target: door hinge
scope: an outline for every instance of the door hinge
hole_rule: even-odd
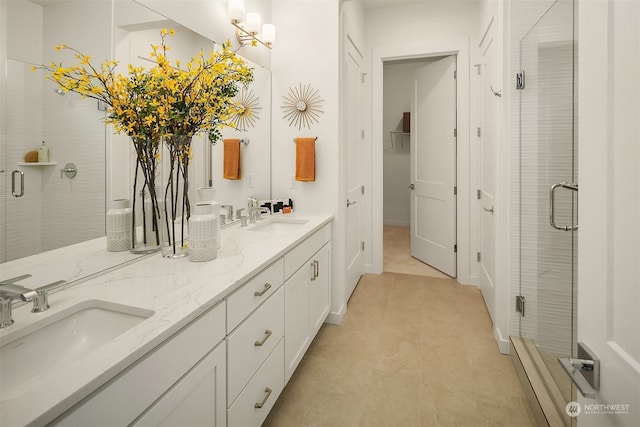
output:
[[[361,194],[365,195],[363,194],[365,194],[365,187],[363,186],[361,186]]]
[[[519,295],[515,297],[515,306],[516,312],[522,313],[520,314],[523,318],[525,315],[525,297],[520,295]]]
[[[525,73],[523,69],[521,72],[516,74],[516,89],[524,89],[525,87]]]
[[[479,188],[477,191],[477,199],[480,200],[481,198],[481,191]]]
[[[474,64],[474,68],[475,66],[477,70],[477,74],[481,76],[482,64]]]
[[[456,79],[457,79],[457,70],[454,70],[454,73],[453,78]]]
[[[477,262],[481,262],[482,259],[481,252],[477,252]]]
[[[364,251],[365,249],[365,242],[363,241],[361,241],[361,250]]]
[[[361,139],[364,139],[365,135],[365,133],[364,129],[361,129]]]
[[[454,128],[453,133],[455,138],[456,136],[457,138],[457,128]]]
[[[453,194],[456,195],[457,195],[457,186],[454,186],[453,189]]]
[[[361,73],[361,83],[364,83],[365,81],[365,76],[368,74],[366,73]]]
[[[477,137],[481,137],[481,127],[477,127]]]
[[[457,253],[457,244],[454,244],[454,253]]]

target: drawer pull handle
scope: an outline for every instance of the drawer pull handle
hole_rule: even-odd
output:
[[[268,330],[265,330],[265,335],[262,340],[256,341],[255,341],[254,345],[257,346],[262,346],[272,334],[272,331]]]
[[[254,292],[254,296],[258,297],[264,295],[272,286],[271,284],[267,283],[265,283],[262,291],[256,291]]]
[[[262,408],[270,396],[273,390],[267,387],[265,389],[265,396],[261,402],[255,403],[255,408],[259,409]]]

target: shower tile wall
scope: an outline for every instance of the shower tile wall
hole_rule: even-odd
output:
[[[571,138],[572,134],[572,61],[571,28],[561,23],[542,36],[528,35],[526,41],[530,45],[522,57],[520,41],[528,30],[553,2],[549,1],[537,4],[512,2],[511,37],[512,41],[511,62],[512,75],[520,71],[521,61],[526,62],[524,91],[513,91],[511,106],[511,195],[511,302],[518,294],[526,297],[525,318],[511,308],[510,334],[534,339],[540,350],[556,353],[571,354],[571,348],[573,289],[571,285],[573,270],[563,266],[571,266],[571,233],[549,231],[549,184],[566,180],[572,166]],[[571,221],[570,200],[559,200],[558,220],[565,224]],[[559,198],[568,195],[559,193]]]

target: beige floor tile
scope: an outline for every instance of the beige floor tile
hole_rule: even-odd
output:
[[[414,375],[404,375],[396,373],[377,370],[373,373],[371,385],[367,391],[361,419],[359,425],[364,427],[387,426],[417,426],[420,419],[420,388],[419,379]]]
[[[520,385],[508,358],[500,354],[492,334],[492,324],[478,288],[458,285],[454,280],[440,277],[403,274],[387,272],[381,275],[364,275],[348,303],[347,313],[340,326],[328,325],[323,326],[264,424],[269,427],[356,427],[386,426],[390,427],[497,426],[529,427],[534,425],[532,416]]]
[[[384,253],[383,268],[385,272],[392,272],[416,275],[423,275],[437,277],[448,278],[447,275],[424,263],[410,256],[410,243],[409,236],[410,230],[408,227],[384,226],[383,237]]]

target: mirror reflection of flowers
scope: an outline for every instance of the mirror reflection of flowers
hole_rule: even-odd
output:
[[[92,65],[90,57],[66,45],[54,46],[57,51],[68,50],[73,52],[78,62],[70,66],[53,63],[33,68],[48,71],[47,79],[53,80],[63,91],[77,92],[84,97],[97,99],[108,105],[106,123],[113,125],[115,132],[127,134],[131,139],[137,156],[136,179],[138,169],[142,171],[145,180],[143,188],[151,194],[153,208],[158,217],[160,212],[157,196],[155,192],[162,138],[168,150],[170,171],[165,189],[165,220],[170,232],[168,238],[175,252],[176,246],[175,221],[180,215],[183,220],[179,246],[184,246],[184,228],[191,211],[188,196],[188,168],[192,154],[191,139],[195,134],[206,133],[210,142],[214,143],[221,138],[221,126],[235,127],[232,119],[242,107],[235,102],[234,98],[242,86],[246,87],[253,79],[253,70],[232,50],[229,42],[222,44],[221,48],[206,55],[202,50],[184,65],[179,61],[171,62],[167,54],[170,49],[165,42],[166,36],[175,34],[173,29],[162,29],[161,33],[161,45],[151,45],[150,58],[156,65],[149,69],[129,65],[127,76],[116,72],[118,61],[105,61],[98,67]],[[160,243],[156,224],[154,224],[157,243]],[[134,206],[136,192],[134,187]]]

